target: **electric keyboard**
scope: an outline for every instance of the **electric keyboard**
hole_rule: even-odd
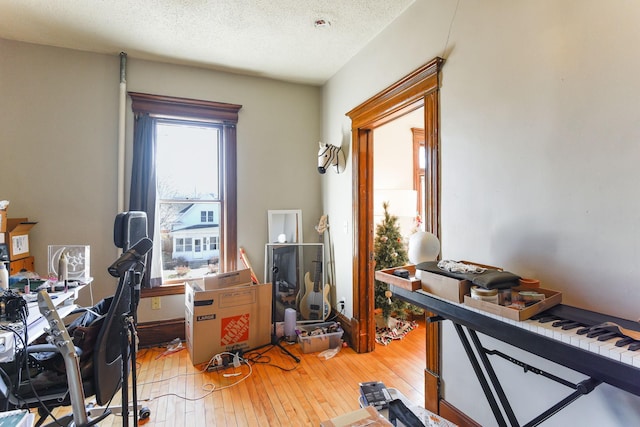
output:
[[[588,376],[597,383],[603,382],[631,393],[640,396],[640,342],[632,339],[626,339],[618,332],[612,331],[610,327],[600,328],[596,326],[606,322],[612,322],[630,330],[640,332],[640,323],[610,316],[561,304],[551,308],[525,321],[517,321],[483,311],[463,304],[445,300],[421,290],[412,291],[396,286],[391,286],[393,293],[402,299],[436,314],[457,324],[504,342]]]
[[[621,362],[640,369],[640,341],[624,335],[616,328],[610,325],[615,324],[640,334],[640,323],[595,312],[564,305],[559,305],[541,313],[537,314],[527,321],[522,323],[521,327],[537,328],[537,332],[561,341],[565,343]]]

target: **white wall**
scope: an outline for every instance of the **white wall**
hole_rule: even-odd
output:
[[[605,3],[594,1],[460,1],[445,54],[444,50],[457,1],[419,0],[363,50],[326,84],[323,91],[323,132],[326,142],[350,144],[350,124],[343,114],[436,56],[445,56],[441,93],[442,249],[443,258],[475,260],[541,279],[543,286],[563,291],[565,303],[630,319],[640,318],[639,247],[640,202],[637,197],[640,109],[640,59],[635,53],[640,42],[638,2],[617,0]],[[551,419],[544,425],[636,425],[640,423],[640,398],[603,385]],[[445,327],[443,369],[446,399],[485,426],[495,423],[455,335]],[[556,394],[568,392],[539,379],[513,374],[514,368],[498,363],[499,373],[516,382],[510,393],[524,410],[523,423],[553,403]],[[325,212],[351,225],[351,155],[344,175],[323,177]],[[350,232],[335,234],[338,293],[351,295],[353,244]],[[347,300],[347,314],[352,314],[352,300]],[[564,368],[554,368],[572,377]]]
[[[119,73],[119,57],[33,45],[0,39],[0,150],[2,183],[0,199],[10,199],[9,217],[25,216],[40,222],[31,232],[31,244],[38,272],[46,275],[47,244],[89,244],[91,248],[91,271],[95,278],[94,295],[98,299],[113,292],[115,281],[105,271],[117,255],[113,240],[113,223],[117,210],[117,152]],[[320,179],[317,170],[317,142],[320,138],[320,89],[316,87],[133,59],[129,58],[127,68],[127,90],[132,91],[241,104],[237,131],[238,151],[238,244],[244,246],[257,274],[263,272],[264,246],[267,240],[267,209],[303,209],[303,234],[309,236],[318,235],[313,228],[321,214]],[[161,310],[150,310],[150,301],[143,299],[139,309],[139,322],[176,318],[184,315],[184,296],[163,297]],[[133,128],[132,109],[127,101],[126,146],[131,147]],[[129,147],[127,155],[127,170],[131,160]]]
[[[113,240],[113,223],[116,212],[116,160],[118,85],[119,79],[118,58],[0,40],[0,141],[1,175],[0,199],[10,200],[8,217],[26,217],[39,223],[30,231],[30,251],[35,257],[36,272],[47,275],[47,245],[87,244],[91,246],[91,273],[96,279],[93,286],[95,301],[113,291],[116,282],[105,270],[117,256]]]

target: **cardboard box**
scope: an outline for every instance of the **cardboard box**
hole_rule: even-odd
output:
[[[456,302],[463,302],[465,295],[470,293],[471,282],[467,280],[463,280],[421,270],[419,274],[422,290],[433,294],[442,298]]]
[[[0,209],[0,233],[2,233],[6,232],[7,226],[7,213],[6,209]]]
[[[367,426],[376,427],[393,426],[393,424],[385,418],[383,416],[374,406],[367,406],[366,407],[340,415],[329,420],[325,420],[320,423],[320,427],[348,427]]]
[[[29,231],[38,223],[34,222],[29,222],[27,218],[7,218],[7,231],[3,235],[3,240],[1,243],[6,243],[8,248],[10,261],[30,257],[29,240]]]
[[[207,276],[204,277],[202,289],[207,290],[211,290],[220,289],[233,286],[247,285],[252,283],[250,269],[242,269],[244,270],[239,270]]]
[[[392,268],[375,271],[375,279],[385,283],[397,286],[412,291],[421,289],[421,280],[415,277],[416,268],[415,265],[407,265],[405,266]],[[393,272],[398,269],[406,269],[409,273],[409,278],[406,279],[393,275]]]
[[[257,285],[234,286],[212,290],[203,290],[197,280],[185,283],[185,328],[187,348],[190,354],[193,365],[207,362],[215,355],[222,352],[240,349],[245,351],[269,344],[271,340],[271,324],[272,288],[270,283]]]
[[[469,295],[465,295],[464,300],[465,305],[477,308],[484,311],[514,320],[519,321],[525,320],[541,312],[562,302],[562,296],[561,292],[540,288],[527,288],[519,286],[511,289],[514,291],[532,291],[545,294],[545,299],[521,310],[511,308],[496,304],[474,299]]]

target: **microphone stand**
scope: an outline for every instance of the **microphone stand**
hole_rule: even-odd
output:
[[[291,357],[295,362],[300,363],[300,358],[293,354],[280,343],[280,340],[277,335],[276,326],[276,311],[277,307],[276,302],[277,292],[276,288],[277,284],[276,275],[278,271],[278,267],[274,266],[272,269],[272,301],[271,320],[272,324],[271,339],[271,348],[278,347],[284,353]]]
[[[130,303],[129,312],[124,314],[121,319],[122,323],[121,341],[122,359],[122,409],[123,427],[129,427],[129,406],[128,389],[129,367],[129,355],[131,361],[132,399],[133,415],[134,427],[138,427],[137,375],[136,367],[137,337],[136,325],[137,323],[137,296],[144,268],[144,264],[141,260],[136,267],[135,265],[124,273],[130,289]]]

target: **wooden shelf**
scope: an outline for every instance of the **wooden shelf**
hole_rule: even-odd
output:
[[[415,277],[416,270],[415,265],[407,265],[405,266],[397,267],[375,271],[375,279],[410,291],[421,289],[421,280]],[[398,276],[393,275],[394,271],[399,269],[404,269],[409,271],[409,278],[405,279]]]

